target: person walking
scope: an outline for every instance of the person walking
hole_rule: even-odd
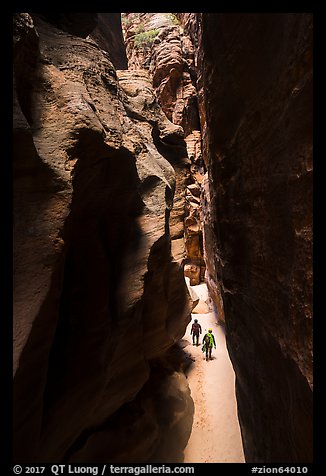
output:
[[[195,319],[193,324],[192,325],[191,332],[193,343],[193,345],[199,346],[199,334],[203,333],[202,332],[202,329],[200,324],[199,324],[197,319]],[[195,342],[196,339],[196,344]]]
[[[213,344],[215,349],[216,349],[216,344],[214,335],[212,333],[212,329],[208,329],[208,331],[204,336],[202,344],[203,343],[202,351],[206,353],[206,361],[211,360],[212,360],[212,352]]]

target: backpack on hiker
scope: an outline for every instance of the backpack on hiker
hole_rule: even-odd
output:
[[[200,332],[200,324],[198,323],[194,323],[192,326],[192,332],[195,334],[199,334]]]

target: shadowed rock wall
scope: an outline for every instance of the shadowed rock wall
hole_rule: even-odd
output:
[[[108,53],[88,36],[91,31],[80,32],[80,23],[70,17],[69,32],[58,22],[40,15],[15,14],[14,61],[15,85],[14,112],[14,213],[14,363],[14,460],[28,462],[47,461],[54,462],[73,461],[77,454],[79,461],[132,461],[136,453],[138,462],[153,461],[169,430],[183,436],[173,450],[179,457],[190,433],[193,408],[188,388],[179,371],[164,365],[165,355],[183,335],[190,316],[192,305],[180,265],[171,256],[170,218],[177,178],[172,164],[185,148],[182,131],[168,120],[157,103],[146,72],[120,72],[121,86]],[[129,437],[136,442],[146,432],[146,443],[136,452],[126,453],[124,440],[116,440],[116,435],[124,431],[126,413],[134,425]],[[168,403],[167,389],[183,405],[184,412]],[[153,405],[158,399],[171,413],[162,415]],[[144,385],[155,380],[155,372],[163,374],[160,386]],[[169,146],[163,157],[159,151],[161,143]],[[186,430],[178,430],[183,418],[187,419]],[[126,409],[125,405],[135,400],[135,404]],[[110,451],[110,437],[115,442]]]
[[[141,68],[148,70],[150,75],[157,99],[167,117],[175,124],[182,127],[187,148],[188,164],[179,162],[177,173],[177,181],[188,184],[185,196],[176,191],[176,200],[173,213],[178,212],[179,217],[178,240],[174,241],[175,256],[185,261],[184,271],[186,276],[190,278],[192,286],[198,284],[204,279],[205,267],[203,256],[202,233],[199,209],[200,195],[200,184],[203,177],[204,168],[196,85],[198,67],[197,63],[198,49],[194,47],[193,42],[198,46],[194,34],[192,39],[188,31],[182,23],[186,14],[186,21],[192,15],[191,19],[196,18],[196,14],[151,13],[125,13],[122,17],[122,21],[129,67],[131,70]],[[179,245],[185,241],[185,250]]]
[[[209,259],[213,259],[218,281],[222,287],[229,352],[236,372],[238,409],[247,462],[308,462],[312,460],[312,15],[303,13],[284,14],[202,14],[203,73],[208,145],[207,160],[211,209],[216,244],[211,246]]]

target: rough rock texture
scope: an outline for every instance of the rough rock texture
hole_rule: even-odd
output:
[[[153,142],[153,149],[149,147],[149,151],[155,154],[158,152],[169,161],[172,166],[174,180],[172,190],[172,194],[166,191],[166,199],[170,207],[169,224],[169,230],[172,248],[172,254],[176,261],[181,263],[184,259],[185,255],[185,245],[183,235],[183,226],[185,214],[185,202],[186,186],[189,181],[189,169],[190,163],[187,157],[186,146],[183,137],[183,131],[181,127],[170,122],[162,111],[157,102],[151,86],[151,78],[146,70],[138,70],[118,71],[119,82],[125,95],[124,100],[124,105],[130,117],[142,121],[148,121],[151,126],[142,125],[142,134],[146,134],[146,139],[148,143]],[[155,206],[157,198],[153,190],[150,195],[153,207]],[[153,127],[153,119],[156,118],[157,126]],[[134,137],[133,131],[129,136]]]
[[[150,377],[142,389],[132,401],[125,404],[118,413],[113,415],[88,438],[85,447],[73,454],[69,461],[76,462],[118,463],[122,461],[137,463],[150,463],[183,462],[183,454],[182,450],[186,445],[191,432],[194,409],[193,401],[190,396],[188,384],[184,371],[191,362],[177,345],[169,350],[164,359],[159,359],[152,362]],[[143,457],[150,454],[149,458]]]
[[[111,441],[102,437],[105,431],[113,438],[118,462],[130,462],[135,453],[126,453],[123,440],[116,441],[116,434],[123,435],[126,415],[135,422],[132,433],[135,442],[146,431],[148,443],[137,452],[137,461],[152,461],[158,456],[158,447],[184,417],[189,420],[175,450],[178,455],[190,433],[192,409],[187,388],[181,375],[164,367],[165,354],[183,335],[190,316],[192,304],[180,265],[171,256],[170,217],[176,185],[175,171],[171,163],[180,158],[180,147],[184,149],[181,129],[168,121],[155,100],[148,78],[141,72],[132,77],[123,71],[119,72],[121,87],[108,54],[91,39],[79,37],[89,35],[88,29],[78,36],[64,31],[36,15],[17,14],[14,32],[15,111],[14,160],[15,223],[14,236],[15,265],[14,274],[15,288],[14,345],[16,369],[14,384],[14,459],[20,462],[60,462],[78,459],[97,462],[98,454],[105,460],[105,450]],[[155,411],[156,400],[167,407],[169,398],[177,398],[180,404],[170,415]],[[155,378],[154,365],[163,375],[161,389],[170,389],[167,396],[159,395],[160,387],[145,384]],[[144,418],[137,417],[142,402],[151,400],[143,408]],[[135,406],[126,406],[136,398]]]
[[[201,159],[201,162],[197,164],[202,168],[203,167],[202,160],[204,163],[204,168],[207,168],[207,147],[206,124],[206,113],[204,100],[203,71],[203,65],[202,61],[203,57],[202,52],[202,13],[176,13],[177,17],[182,25],[184,34],[190,41],[192,45],[192,59],[191,63],[192,71],[192,76],[194,80],[194,85],[196,89],[197,104],[200,124],[201,145],[200,152],[195,156]]]
[[[187,183],[194,187],[199,187],[204,170],[201,149],[201,143],[200,122],[197,103],[196,74],[194,59],[194,48],[190,36],[186,33],[177,16],[171,13],[128,13],[123,15],[122,21],[128,58],[129,69],[147,68],[150,74],[157,99],[166,115],[174,124],[179,125],[183,128],[191,174],[185,177],[185,165],[179,162],[179,166],[177,170],[177,181],[180,174],[182,184]],[[186,212],[182,215],[186,219],[183,226],[179,228],[179,241],[182,237],[184,228],[186,248],[185,265],[185,274],[190,277],[192,285],[198,284],[203,278],[205,270],[202,245],[202,232],[199,217],[199,197],[200,193],[194,196],[188,187],[187,196]],[[175,205],[176,209],[183,205],[185,198],[183,194]],[[175,256],[182,257],[182,253],[177,251]],[[175,196],[179,197],[178,191]]]
[[[108,52],[110,56],[111,61],[116,69],[128,69],[128,64],[121,25],[121,13],[97,13],[97,24],[94,30],[91,32],[90,37],[94,39],[100,48]]]
[[[221,277],[229,351],[237,376],[237,399],[245,453],[247,462],[308,462],[312,460],[312,167],[312,15],[303,13],[277,14],[202,14],[204,86],[208,142],[208,161],[210,196],[214,212],[215,245],[213,250],[216,270]]]
[[[216,216],[216,211],[213,207],[215,203],[211,201],[210,195],[208,173],[207,171],[201,184],[200,209],[200,221],[202,225],[203,247],[204,254],[203,258],[205,263],[205,274],[204,279],[208,288],[212,306],[219,322],[224,324],[225,322],[223,300],[221,289],[222,276],[219,273],[221,267],[220,258],[216,244],[216,238],[214,226],[214,216]]]
[[[94,39],[99,47],[109,53],[110,59],[115,68],[120,69],[127,69],[127,59],[121,26],[121,13],[48,13],[31,13],[32,18],[40,18],[60,29],[73,35],[85,38],[89,36]]]
[[[185,221],[185,242],[187,258],[185,261],[185,266],[184,268],[185,276],[189,276],[191,285],[196,285],[203,281],[205,272],[205,265],[203,256],[202,230],[200,212],[200,198],[201,188],[196,180],[195,183],[188,185],[186,193],[187,213]]]
[[[174,124],[181,125],[184,131],[185,139],[195,131],[200,132],[200,122],[197,105],[196,72],[194,61],[194,48],[189,35],[185,33],[183,28],[175,15],[171,13],[151,13],[133,14],[124,14],[122,22],[124,30],[129,69],[136,69],[143,68],[148,69],[152,76],[153,86],[160,105],[167,116]],[[198,163],[202,163],[201,152],[197,144],[197,155],[195,159]]]
[[[24,13],[16,15],[14,25],[14,55],[15,61],[13,111],[13,167],[14,181],[13,214],[14,220],[13,289],[14,293],[13,308],[14,348],[13,369],[16,373],[18,360],[30,332],[33,322],[49,292],[51,279],[56,262],[63,250],[62,227],[68,214],[72,191],[69,172],[62,167],[60,173],[43,159],[33,139],[31,116],[32,85],[36,80],[36,71],[39,39],[30,16]]]
[[[31,18],[40,18],[49,23],[53,25],[57,28],[66,32],[72,35],[78,36],[82,38],[85,38],[93,31],[97,24],[97,13],[62,13],[43,12],[39,13],[31,13]]]

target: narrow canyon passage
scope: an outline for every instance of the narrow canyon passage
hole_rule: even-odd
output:
[[[192,321],[188,326],[182,343],[185,350],[193,361],[186,373],[194,405],[194,418],[192,430],[188,443],[185,449],[185,463],[211,463],[215,462],[224,463],[237,463],[244,462],[244,457],[236,404],[235,389],[235,376],[226,346],[224,327],[218,324],[216,314],[210,311],[204,314],[192,314]],[[211,327],[216,341],[216,351],[214,348],[212,354],[213,360],[206,362],[205,355],[202,351],[202,340],[205,332]],[[198,346],[192,345],[191,326],[195,317],[201,325],[202,331]],[[204,307],[203,302],[208,301],[208,293],[206,283],[191,287],[200,297],[199,306]],[[198,309],[202,312],[206,309]]]
[[[13,243],[13,453],[15,462],[144,464],[151,463],[283,463],[312,461],[312,355],[312,168],[312,14],[303,13],[255,14],[238,13],[15,13],[13,20],[13,127]],[[210,361],[205,360],[200,346],[193,346],[190,331],[194,317],[199,319],[203,334],[212,327],[217,346]]]

